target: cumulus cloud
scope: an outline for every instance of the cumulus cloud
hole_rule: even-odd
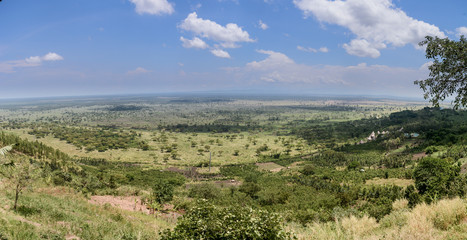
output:
[[[227,25],[223,26],[213,21],[207,19],[199,18],[196,12],[188,14],[188,17],[181,22],[178,27],[183,30],[193,33],[196,37],[192,40],[188,40],[182,37],[180,38],[184,47],[208,48],[210,46],[204,41],[212,41],[212,43],[215,47],[211,51],[215,56],[222,57],[231,57],[226,51],[220,48],[237,48],[241,42],[253,42],[248,33],[236,24],[232,23],[228,23]]]
[[[185,39],[184,37],[180,37],[180,39],[182,42],[182,46],[186,48],[196,48],[205,49],[209,47],[209,45],[205,42],[199,38],[198,37],[194,37],[194,38],[190,40],[191,39]]]
[[[457,35],[458,36],[460,37],[461,35],[465,35],[463,36],[467,37],[467,27],[460,27],[456,29]]]
[[[138,67],[134,70],[128,71],[127,74],[130,75],[137,75],[152,72],[146,69],[141,67]]]
[[[344,44],[343,46],[344,48],[349,54],[361,57],[368,57],[377,58],[381,55],[380,54],[379,48],[380,49],[386,48],[386,44],[382,43],[371,43],[364,39],[354,39],[349,43],[351,44]]]
[[[230,54],[227,52],[223,50],[219,49],[212,49],[210,52],[214,55],[221,58],[230,58]]]
[[[329,49],[326,47],[322,47],[318,49],[313,48],[309,47],[304,47],[299,45],[298,47],[297,45],[297,48],[298,50],[312,53],[322,52],[325,53],[329,52]]]
[[[317,20],[331,24],[335,24],[349,29],[357,37],[348,44],[344,44],[344,47],[349,54],[364,57],[371,57],[375,58],[380,56],[380,50],[386,48],[388,44],[396,47],[400,47],[407,44],[411,44],[418,48],[418,43],[423,40],[426,35],[445,37],[445,34],[436,26],[413,18],[409,16],[403,11],[395,7],[391,0],[349,0],[345,1],[315,0],[294,0],[295,5],[304,12],[305,16],[314,16]]]
[[[64,59],[64,58],[56,53],[50,52],[49,53],[43,56],[32,56],[27,58],[23,60],[14,60],[10,61],[0,62],[0,72],[7,73],[11,73],[15,72],[15,69],[20,68],[31,67],[40,66],[43,62],[50,61],[60,61]]]
[[[25,62],[29,64],[36,65],[40,64],[42,62],[42,58],[38,56],[32,56],[30,57],[25,59]]]
[[[264,59],[250,62],[242,67],[224,69],[239,81],[247,82],[250,84],[274,86],[281,86],[289,88],[294,87],[303,91],[310,90],[323,89],[337,93],[378,95],[377,94],[405,96],[416,93],[420,97],[419,88],[413,84],[414,80],[426,78],[428,74],[426,67],[420,68],[411,68],[393,67],[382,65],[368,65],[365,63],[347,66],[333,65],[309,65],[297,63],[285,54],[278,52],[266,50],[258,50],[257,52],[267,55]]]
[[[253,40],[249,38],[249,34],[236,24],[232,23],[228,23],[225,27],[213,21],[200,18],[199,19],[195,11],[192,13],[188,15],[188,16],[179,26],[181,29],[192,32],[197,35],[201,37],[219,42],[224,43],[230,44],[240,42],[253,42]]]
[[[44,56],[43,57],[42,59],[45,61],[58,61],[63,60],[63,57],[55,53],[50,52]]]
[[[174,13],[174,11],[173,4],[169,2],[166,0],[128,0],[131,2],[136,6],[135,10],[138,14],[143,15],[141,14],[161,15],[166,14],[170,15],[170,14]]]
[[[270,27],[265,23],[261,21],[263,20],[259,20],[258,24],[261,29],[264,30],[268,29]]]

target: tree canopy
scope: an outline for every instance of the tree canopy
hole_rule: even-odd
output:
[[[430,99],[434,106],[439,106],[439,102],[444,100],[454,94],[454,108],[467,107],[467,42],[465,37],[461,36],[459,41],[451,40],[447,38],[443,39],[436,37],[427,36],[425,40],[419,43],[420,47],[426,45],[426,58],[431,59],[433,63],[428,67],[430,71],[429,77],[424,80],[415,81],[425,93],[424,95],[425,99]]]

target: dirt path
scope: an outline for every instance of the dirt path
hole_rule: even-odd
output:
[[[139,197],[133,196],[115,196],[107,195],[101,196],[95,195],[97,196],[91,196],[91,199],[88,201],[92,204],[98,205],[102,205],[109,204],[114,207],[129,211],[137,212],[141,212],[145,214],[150,214],[150,210],[146,208],[146,205],[141,205],[141,201]],[[173,205],[165,204],[164,208],[166,212],[158,212],[158,215],[163,217],[167,219],[175,220],[183,214],[173,211]]]
[[[145,205],[141,205],[141,201],[139,197],[133,196],[124,197],[122,196],[114,196],[107,195],[103,196],[91,196],[91,198],[89,202],[96,205],[101,205],[110,204],[110,205],[124,210],[131,211],[137,211],[149,214],[149,210],[147,209]]]
[[[412,156],[412,160],[418,160],[426,156],[427,156],[427,154],[423,152],[419,153],[417,153]]]

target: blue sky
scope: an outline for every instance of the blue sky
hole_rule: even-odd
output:
[[[318,94],[381,95],[416,97],[423,94],[412,82],[427,76],[427,60],[417,44],[427,35],[458,39],[460,34],[467,35],[467,0],[438,1],[434,0],[250,0],[69,0],[2,0],[0,7],[0,98],[110,94],[177,92],[190,92],[195,91]]]

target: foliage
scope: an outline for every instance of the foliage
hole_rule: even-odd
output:
[[[12,150],[13,145],[8,145],[10,146],[7,146],[0,148],[0,155],[4,157],[6,154],[7,153]]]
[[[300,172],[303,174],[307,176],[309,175],[313,175],[315,173],[315,169],[313,165],[309,164],[308,164],[304,166],[303,166],[302,170]]]
[[[456,195],[456,189],[453,185],[459,175],[460,169],[456,166],[444,159],[432,158],[433,157],[428,157],[421,160],[417,166],[414,171],[414,176],[416,187],[420,194],[424,195],[428,201],[435,200],[442,197],[449,195]]]
[[[4,183],[10,188],[14,191],[15,196],[13,209],[17,210],[17,205],[19,198],[22,193],[26,188],[30,187],[33,182],[37,177],[37,169],[32,160],[22,157],[15,157],[11,160],[11,164],[5,165],[0,166],[0,175]]]
[[[213,199],[218,198],[221,192],[214,184],[208,183],[200,183],[202,184],[198,184],[192,185],[190,189],[189,188],[188,196],[192,198],[200,198],[210,200],[208,199]]]
[[[451,40],[448,38],[441,39],[437,37],[426,36],[425,40],[419,43],[420,47],[426,45],[426,58],[430,59],[433,61],[432,65],[428,67],[430,71],[429,78],[414,82],[422,88],[425,93],[425,99],[430,98],[430,100],[435,106],[439,106],[439,102],[444,100],[453,94],[455,95],[454,103],[454,107],[458,108],[463,106],[467,106],[467,39],[462,35],[459,41]]]
[[[152,190],[153,190],[152,195],[153,199],[159,204],[163,204],[172,200],[173,198],[174,188],[175,186],[168,181],[164,179],[158,179],[154,184]]]
[[[167,230],[162,233],[161,239],[166,240],[203,239],[207,240],[214,239],[266,239],[270,240],[279,239],[293,239],[290,233],[287,233],[282,230],[282,224],[280,218],[276,215],[263,210],[254,210],[250,208],[235,206],[231,206],[226,208],[222,208],[214,206],[205,201],[199,201],[196,206],[190,209],[178,222],[176,227],[172,230]]]
[[[146,142],[139,140],[138,135],[133,131],[128,132],[120,130],[120,131],[115,130],[114,127],[108,127],[104,126],[97,128],[74,127],[60,126],[52,124],[41,124],[37,126],[33,125],[29,133],[38,137],[44,137],[50,134],[54,136],[54,137],[72,144],[79,148],[85,147],[87,151],[92,151],[96,150],[100,152],[103,152],[110,149],[118,149],[139,148],[145,150],[149,149]]]

